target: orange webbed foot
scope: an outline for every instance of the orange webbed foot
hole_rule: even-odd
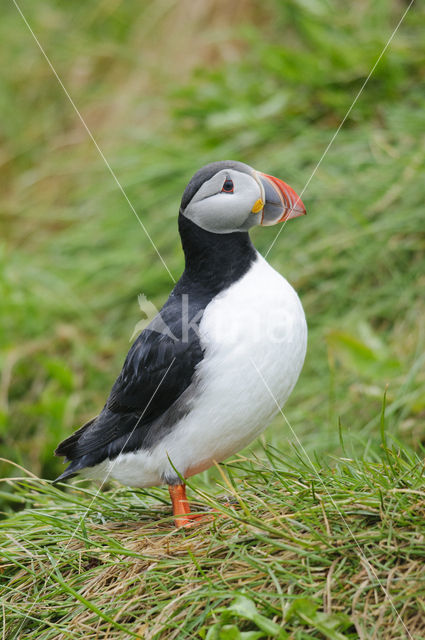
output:
[[[202,524],[213,521],[217,516],[221,516],[225,515],[216,509],[212,508],[211,512],[201,513],[192,513],[190,510],[190,506],[186,496],[186,489],[184,484],[177,485],[169,485],[168,487],[172,504],[176,527],[179,528],[190,528],[195,526],[198,524]],[[229,507],[234,507],[234,504],[226,502],[224,506]]]
[[[168,487],[172,504],[176,527],[179,528],[189,528],[214,520],[215,516],[211,513],[191,513],[189,503],[186,496],[186,489],[184,484],[180,484],[178,485],[170,485]]]
[[[175,523],[177,528],[190,528],[209,522],[213,521],[215,519],[215,515],[208,513],[188,513],[183,516],[179,516],[175,517]]]

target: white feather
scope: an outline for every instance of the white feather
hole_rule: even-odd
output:
[[[86,470],[86,476],[104,478],[106,474],[125,484],[141,487],[163,484],[165,476],[173,476],[173,465],[185,478],[199,472],[241,450],[259,435],[278,411],[276,401],[281,408],[296,383],[304,361],[307,339],[307,329],[304,313],[298,296],[288,282],[257,253],[257,259],[247,273],[239,280],[212,300],[205,310],[200,326],[200,338],[205,354],[196,371],[196,390],[190,412],[150,451],[141,450],[137,452],[120,454],[117,458]]]

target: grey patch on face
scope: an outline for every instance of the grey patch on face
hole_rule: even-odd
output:
[[[252,212],[245,222],[239,228],[240,231],[249,231],[252,227],[260,225],[262,213],[260,212],[256,214],[252,214]]]
[[[258,216],[252,213],[252,209],[255,203],[262,195],[261,187],[255,178],[252,171],[248,173],[229,168],[221,170],[201,185],[182,214],[201,228],[212,233],[223,234],[246,230],[258,221]],[[223,186],[228,179],[233,182],[234,188],[233,192],[223,192]]]

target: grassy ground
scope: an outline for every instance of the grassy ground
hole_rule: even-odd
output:
[[[198,490],[194,509],[208,509],[213,504],[219,511],[213,522],[188,531],[174,530],[169,507],[157,505],[168,500],[164,490],[141,492],[121,488],[97,495],[93,489],[75,486],[68,494],[35,480],[21,481],[13,497],[25,509],[2,524],[5,535],[1,551],[4,558],[4,573],[11,576],[3,590],[3,606],[7,613],[6,632],[8,638],[196,638],[236,639],[251,638],[328,638],[335,640],[362,638],[425,638],[425,618],[423,460],[389,448],[384,463],[346,459],[334,460],[333,468],[311,463],[300,450],[287,457],[269,448],[264,462],[234,462],[223,474],[222,490],[234,499],[235,507],[224,507],[222,501]]]
[[[304,450],[280,415],[265,434],[273,460],[256,444],[257,460],[242,473],[236,489],[244,505],[227,519],[189,534],[171,532],[168,509],[157,511],[166,494],[159,490],[148,495],[112,487],[98,495],[82,521],[95,490],[81,487],[62,493],[43,482],[5,481],[0,495],[7,560],[2,576],[12,580],[4,585],[5,637],[126,637],[147,623],[146,637],[189,636],[227,621],[219,610],[241,592],[294,637],[409,637],[389,603],[388,594],[414,638],[422,638],[423,602],[419,583],[422,503],[421,464],[425,394],[423,315],[425,234],[423,230],[425,98],[423,92],[425,57],[423,4],[415,3],[302,197],[310,215],[287,224],[267,257],[299,290],[309,323],[309,349],[304,371],[285,412]],[[204,162],[232,157],[279,176],[301,191],[405,9],[403,2],[361,0],[349,6],[334,2],[162,2],[115,1],[36,4],[23,0],[20,6],[176,279],[183,266],[176,226],[179,199],[188,179]],[[16,477],[15,462],[42,478],[53,478],[63,467],[51,454],[58,441],[99,410],[124,358],[135,326],[143,316],[136,301],[139,292],[160,307],[173,283],[80,122],[12,2],[4,8],[0,24],[2,88],[0,94],[1,232],[0,249],[0,420],[1,476]],[[195,479],[193,490],[220,494],[220,473],[216,469]],[[256,246],[265,254],[275,239],[276,228],[253,233]],[[382,402],[387,389],[386,434],[395,453],[385,453],[380,428]],[[228,621],[254,633],[245,604],[243,616],[233,615]],[[350,537],[348,523],[375,572]],[[22,614],[38,599],[21,631]],[[239,637],[234,630],[221,631],[221,638]],[[81,519],[81,526],[67,547],[70,535]],[[320,478],[312,471],[306,454],[313,460]],[[339,423],[346,441],[342,450]]]

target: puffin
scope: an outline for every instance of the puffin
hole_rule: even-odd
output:
[[[191,526],[198,514],[191,513],[184,480],[228,458],[251,443],[266,427],[288,398],[300,374],[306,353],[307,327],[303,308],[296,292],[283,276],[273,269],[254,247],[248,231],[256,226],[270,226],[306,214],[305,206],[295,191],[283,181],[237,161],[217,161],[204,166],[195,173],[184,190],[178,216],[178,225],[185,262],[184,271],[160,311],[133,342],[122,369],[101,412],[58,445],[55,454],[66,458],[68,466],[55,483],[78,474],[101,481],[112,478],[123,484],[141,488],[168,484],[176,527]]]

